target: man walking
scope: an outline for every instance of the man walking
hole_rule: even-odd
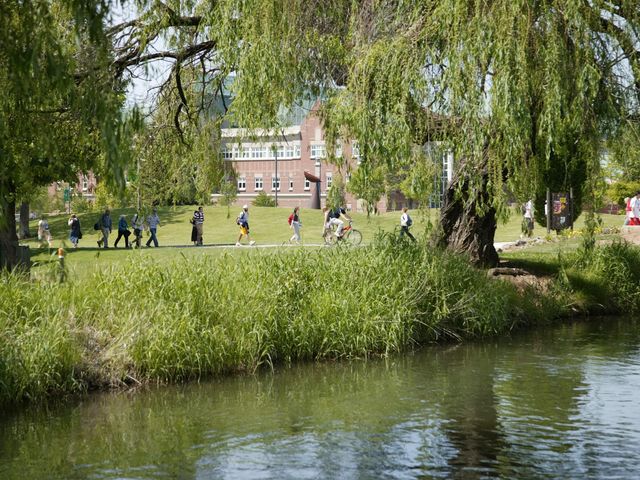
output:
[[[148,216],[147,221],[151,235],[146,244],[147,247],[150,247],[151,242],[153,241],[155,247],[158,248],[158,242],[156,234],[157,232],[157,228],[160,224],[160,220],[157,214],[157,210],[158,209],[154,208],[152,214]]]
[[[241,246],[241,241],[243,236],[246,236],[250,246],[253,246],[256,242],[251,240],[249,232],[249,211],[248,213],[249,206],[244,204],[241,212],[236,220],[237,225],[239,225],[240,229],[240,233],[237,241],[235,246]]]
[[[202,246],[203,244],[203,229],[204,217],[203,208],[201,205],[198,210],[194,214],[193,218],[195,227],[197,232],[196,240],[196,244]]]
[[[404,207],[401,212],[403,212],[401,216],[400,223],[401,228],[400,233],[400,237],[406,234],[412,241],[416,241],[415,237],[410,233],[409,229],[412,225],[412,220],[408,212],[408,208]]]
[[[112,222],[109,209],[107,208],[104,213],[101,217],[99,221],[100,227],[102,234],[102,238],[97,241],[99,247],[106,249],[108,249],[108,237],[112,230]]]

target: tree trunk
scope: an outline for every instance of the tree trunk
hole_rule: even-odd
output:
[[[31,237],[29,227],[29,223],[30,207],[28,202],[22,202],[20,206],[20,226],[18,236],[19,239],[26,239]]]
[[[488,175],[486,164],[481,167],[481,183],[470,188],[469,178],[463,173],[464,169],[460,169],[444,193],[443,206],[440,213],[441,230],[438,234],[437,242],[441,246],[456,252],[468,255],[473,263],[478,266],[491,267],[498,265],[499,258],[494,246],[494,238],[497,225],[496,212],[493,207],[487,209],[483,216],[480,216],[476,210],[479,201],[484,205],[489,205],[489,198],[487,193]]]
[[[15,210],[15,200],[9,200],[1,194],[0,197],[0,269],[12,269],[16,267],[18,263],[18,239],[16,233]]]

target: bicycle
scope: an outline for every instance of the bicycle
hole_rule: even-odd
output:
[[[362,233],[353,227],[350,221],[349,224],[343,228],[341,237],[338,237],[335,230],[331,227],[325,229],[323,236],[324,241],[326,245],[331,245],[342,244],[356,246],[360,244],[362,240]]]

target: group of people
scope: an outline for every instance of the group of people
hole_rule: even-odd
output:
[[[120,215],[117,226],[118,234],[113,245],[116,249],[124,237],[125,248],[141,247],[143,230],[148,229],[150,235],[146,243],[147,248],[153,243],[158,248],[157,229],[160,224],[160,220],[155,207],[151,214],[145,218],[136,212],[131,219],[130,225],[125,214]],[[352,219],[343,206],[331,209],[325,206],[323,210],[323,238],[328,232],[332,232],[338,239],[342,238],[344,231],[344,225],[343,217],[351,223]],[[106,209],[95,224],[94,229],[99,231],[101,235],[97,242],[98,248],[109,249],[109,237],[112,233],[113,225],[109,209]],[[192,226],[191,241],[196,246],[202,246],[205,217],[202,205],[194,212],[190,222]],[[250,238],[249,219],[249,206],[245,204],[236,219],[236,223],[240,229],[239,235],[235,245],[240,247],[244,236],[251,247],[255,242]],[[288,243],[300,244],[302,242],[301,233],[302,224],[299,207],[295,207],[289,216],[288,223],[293,233]],[[67,222],[70,229],[69,238],[74,248],[77,248],[82,235],[80,220],[74,213]],[[416,241],[409,229],[412,225],[412,220],[408,213],[408,209],[404,207],[400,220],[400,237],[407,235],[411,240]],[[47,241],[51,246],[51,237],[47,220],[43,217],[38,224],[38,238],[42,241]],[[132,242],[128,241],[132,233],[132,227],[134,238]]]
[[[626,214],[624,224],[626,226],[640,226],[640,191],[637,191],[634,197],[626,197],[624,200],[626,207]]]
[[[201,205],[198,210],[194,211],[193,216],[190,220],[191,225],[192,225],[191,238],[192,243],[196,246],[203,246],[204,215],[203,208]],[[236,223],[240,229],[240,233],[235,246],[241,246],[242,237],[246,237],[250,246],[254,245],[255,241],[251,240],[249,230],[249,207],[245,204],[236,219]]]
[[[131,217],[131,227],[128,222],[125,214],[120,215],[117,226],[118,230],[118,235],[114,243],[114,247],[117,248],[120,242],[124,237],[125,248],[131,248],[134,246],[140,248],[142,243],[142,233],[146,226],[151,234],[146,244],[148,248],[153,241],[154,246],[158,248],[157,231],[160,221],[156,210],[154,207],[152,214],[147,216],[146,220],[137,212]],[[110,210],[107,208],[94,225],[94,229],[100,232],[100,237],[97,241],[98,248],[109,249],[109,237],[112,232],[113,224],[110,214]],[[83,236],[80,221],[75,213],[68,219],[68,225],[70,228],[69,238],[74,248],[77,248],[80,240]],[[39,223],[38,237],[48,235],[50,244],[50,233],[48,233],[48,225],[45,220],[41,220]],[[129,238],[132,233],[130,228],[134,229],[133,230],[134,239],[130,243]]]

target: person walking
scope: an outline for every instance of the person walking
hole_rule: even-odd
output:
[[[196,229],[196,245],[203,246],[203,229],[204,217],[203,208],[201,205],[198,210],[194,212],[193,223]]]
[[[625,220],[623,225],[627,227],[630,223],[631,215],[632,208],[631,207],[631,199],[630,197],[626,197],[624,198],[625,208]]]
[[[533,211],[533,204],[532,200],[528,200],[522,207],[523,211],[523,234],[526,234],[527,237],[531,237],[533,233],[534,226]]]
[[[40,241],[40,247],[44,246],[45,241],[50,249],[52,245],[52,238],[48,221],[44,214],[40,220],[39,219],[37,232],[39,243]]]
[[[401,238],[406,234],[412,241],[416,241],[415,237],[410,233],[409,229],[412,225],[412,220],[408,212],[408,208],[404,207],[401,212],[403,212],[401,216],[400,223],[401,228],[400,233]]]
[[[102,233],[102,238],[97,241],[99,247],[103,247],[104,249],[108,249],[108,237],[112,230],[112,222],[109,209],[106,209],[104,213],[100,218],[99,223],[100,229]]]
[[[293,213],[289,217],[289,222],[290,228],[292,228],[294,232],[293,236],[289,239],[289,243],[295,242],[296,244],[300,244],[301,240],[300,229],[302,225],[300,220],[299,211],[299,207],[297,206],[293,209]]]
[[[157,232],[157,228],[160,224],[160,220],[157,214],[157,210],[158,209],[154,208],[151,215],[148,215],[147,222],[151,236],[146,243],[146,247],[150,247],[151,242],[153,241],[155,247],[158,248]]]
[[[135,243],[136,247],[139,248],[141,247],[142,236],[142,232],[144,227],[144,222],[137,211],[132,218],[132,227],[134,230],[134,236],[135,238],[131,244]]]
[[[121,238],[124,237],[125,241],[125,248],[129,248],[130,246],[128,239],[131,233],[127,222],[124,214],[119,216],[118,229],[118,235],[114,245],[116,248]]]
[[[198,234],[197,229],[195,225],[195,218],[198,211],[196,210],[193,215],[193,216],[189,221],[192,226],[191,233],[191,241],[195,247],[197,244],[197,238]]]
[[[80,222],[76,215],[74,213],[68,221],[68,225],[70,226],[70,240],[74,248],[77,248],[79,241],[82,237],[81,227]]]
[[[629,226],[640,226],[640,191],[638,191],[635,196],[631,199],[630,203],[631,209]]]
[[[252,246],[256,243],[250,239],[249,228],[249,214],[248,210],[249,208],[247,204],[243,205],[241,213],[238,216],[236,220],[237,225],[239,225],[240,229],[240,233],[237,241],[235,246],[241,246],[241,241],[243,236],[246,236],[250,246]]]

